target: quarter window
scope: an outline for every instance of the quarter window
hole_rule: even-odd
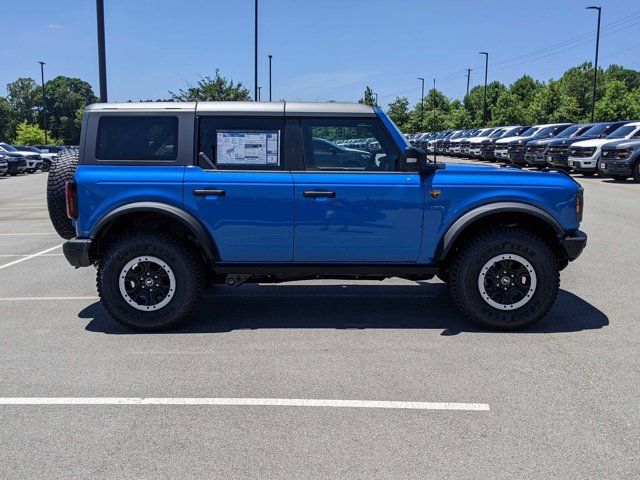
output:
[[[304,144],[305,148],[304,157],[306,170],[335,171],[395,171],[399,153],[396,147],[376,119],[316,119],[302,121]]]
[[[177,159],[178,123],[177,117],[161,116],[102,116],[99,121],[96,148],[96,159],[104,160],[154,161],[172,161]]]

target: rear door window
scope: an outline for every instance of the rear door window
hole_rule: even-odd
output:
[[[283,146],[283,140],[284,120],[279,118],[244,118],[204,117],[200,119],[197,164],[204,169],[233,170],[280,170],[284,169]]]
[[[177,157],[178,127],[178,118],[170,116],[114,116],[102,116],[99,121],[95,154],[97,160],[150,162],[175,161]]]

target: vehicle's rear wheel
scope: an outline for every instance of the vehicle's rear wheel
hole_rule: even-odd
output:
[[[74,152],[65,152],[60,155],[57,160],[52,166],[48,176],[47,187],[47,200],[49,215],[56,232],[62,237],[66,239],[72,238],[76,235],[75,228],[67,215],[66,204],[65,184],[74,177],[78,161],[78,151]]]
[[[542,239],[524,230],[509,228],[496,228],[474,238],[463,245],[449,267],[449,285],[454,300],[460,310],[473,321],[484,326],[501,330],[515,330],[529,326],[541,319],[552,306],[558,294],[560,278],[558,261],[549,247]]]
[[[128,235],[114,243],[108,248],[99,265],[97,276],[97,286],[100,297],[109,314],[118,322],[132,329],[142,331],[154,331],[174,327],[187,318],[199,300],[204,284],[204,271],[202,261],[194,247],[185,241],[171,235],[160,232],[141,232]]]

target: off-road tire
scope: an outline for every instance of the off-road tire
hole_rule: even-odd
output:
[[[553,252],[543,240],[530,232],[521,229],[501,227],[486,231],[463,244],[457,252],[448,269],[450,290],[457,307],[472,321],[482,326],[498,330],[518,330],[531,325],[543,318],[555,301],[559,291],[560,279],[558,262]],[[536,289],[529,301],[517,309],[505,311],[492,306],[482,298],[478,283],[482,268],[490,259],[503,254],[514,254],[520,256],[530,263],[535,271],[537,279]]]
[[[76,232],[71,220],[67,217],[66,203],[65,184],[73,178],[78,162],[78,152],[65,152],[60,154],[56,162],[52,164],[48,175],[47,188],[47,202],[50,219],[56,231],[62,238],[69,239],[76,236]]]
[[[197,304],[202,292],[205,281],[203,262],[195,248],[186,241],[167,233],[152,231],[141,231],[128,234],[110,245],[99,263],[97,275],[97,287],[100,298],[108,313],[119,323],[137,331],[157,331],[176,327],[188,317]],[[155,257],[165,262],[171,269],[175,277],[175,292],[169,303],[156,311],[141,311],[130,305],[120,291],[119,279],[125,265],[133,259],[144,255]]]

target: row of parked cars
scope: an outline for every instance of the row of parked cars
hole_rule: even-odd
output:
[[[560,123],[527,126],[519,125],[413,134],[406,136],[411,144],[425,149],[428,153],[503,162],[519,166],[572,170],[588,176],[597,174],[619,180],[625,180],[632,177],[640,183],[640,121],[617,121],[613,122],[587,123],[582,124]]]
[[[57,159],[61,153],[77,147],[69,146],[64,146],[42,145],[35,146],[13,145],[6,143],[0,143],[0,176],[9,175],[13,176],[25,173],[34,173],[39,170],[42,171],[49,171],[53,162]]]

